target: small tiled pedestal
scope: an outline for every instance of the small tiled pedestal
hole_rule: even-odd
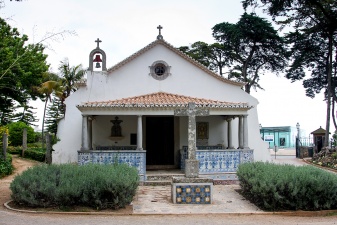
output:
[[[174,204],[211,204],[213,197],[213,179],[205,178],[196,178],[176,177],[172,177],[172,200]]]

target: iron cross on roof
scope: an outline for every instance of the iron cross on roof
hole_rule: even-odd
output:
[[[163,29],[163,28],[160,24],[157,28],[159,31],[159,36],[158,34],[157,39],[163,39],[163,36],[161,34],[161,29]]]
[[[103,41],[99,40],[99,38],[96,38],[98,39],[94,41],[97,43],[97,48],[99,48],[99,43]]]

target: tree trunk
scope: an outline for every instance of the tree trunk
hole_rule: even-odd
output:
[[[324,146],[328,146],[329,140],[330,121],[331,103],[331,96],[335,95],[334,94],[334,91],[332,83],[332,52],[333,38],[332,33],[329,37],[329,43],[327,69],[327,78],[328,82],[327,93],[327,109],[326,126],[326,130],[325,137]]]
[[[44,129],[45,117],[47,104],[48,100],[48,95],[46,98],[44,109],[43,119],[42,124],[42,149],[44,149]]]
[[[329,140],[329,133],[330,123],[331,101],[331,96],[329,90],[328,92],[327,103],[327,107],[326,124],[326,130],[324,143],[324,147],[328,146]]]
[[[336,116],[335,111],[335,102],[336,101],[332,100],[332,111],[331,115],[332,115],[333,122],[335,129],[336,130],[337,130],[337,126],[336,119],[335,114]]]

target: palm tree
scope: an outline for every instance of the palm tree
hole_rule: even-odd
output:
[[[82,65],[80,63],[79,65],[70,67],[69,64],[68,60],[66,60],[62,62],[61,63],[59,67],[59,71],[61,75],[61,79],[62,85],[64,88],[64,96],[65,98],[69,97],[71,93],[76,91],[77,90],[76,83],[80,81],[81,81],[84,76],[85,72],[86,71],[82,69]]]
[[[45,102],[43,118],[42,125],[42,148],[44,148],[44,129],[45,117],[48,101],[48,100],[51,101],[51,97],[53,92],[54,92],[56,96],[62,96],[63,94],[63,86],[62,88],[60,81],[50,80],[41,84],[41,85],[38,89],[39,92],[45,96]]]

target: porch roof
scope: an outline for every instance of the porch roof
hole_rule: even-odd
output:
[[[253,108],[247,103],[241,103],[227,102],[208,99],[192,97],[188,96],[174,94],[162,92],[159,92],[150,94],[125,98],[114,100],[104,101],[86,102],[76,106],[81,110],[85,108],[188,108],[188,103],[192,102],[195,103],[196,107],[201,108],[219,108],[226,109],[224,108],[242,109],[247,110]]]

